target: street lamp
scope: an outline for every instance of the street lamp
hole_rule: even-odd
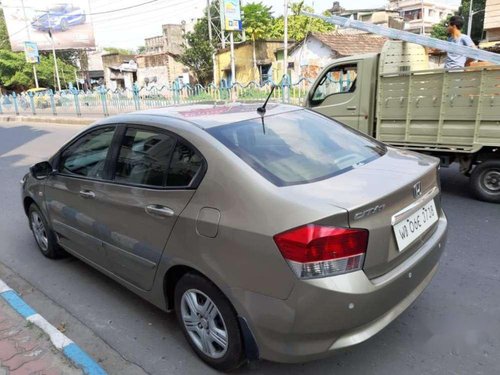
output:
[[[472,10],[473,6],[473,0],[470,0],[470,4],[468,22],[468,27],[467,34],[470,38],[471,34],[472,26],[472,19],[475,14],[480,13],[485,11],[485,9],[480,10],[475,12]]]

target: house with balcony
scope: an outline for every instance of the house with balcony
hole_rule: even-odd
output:
[[[419,34],[429,35],[433,26],[449,16],[455,14],[458,10],[458,6],[445,3],[441,3],[428,0],[389,0],[389,9],[397,11],[404,20],[404,30],[407,31]]]
[[[487,0],[486,4],[484,20],[484,27],[485,37],[484,41],[480,45],[480,47],[494,52],[500,53],[500,0]]]

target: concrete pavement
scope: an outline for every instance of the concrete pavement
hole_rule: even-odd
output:
[[[74,375],[83,374],[82,370],[77,368],[60,352],[54,348],[49,338],[41,329],[30,323],[21,316],[0,297],[0,375],[20,375],[27,374],[62,375]]]
[[[21,115],[12,115],[0,114],[0,123],[5,123],[28,124],[28,123],[35,124],[50,124],[73,125],[89,125],[101,118],[101,116],[93,117],[62,116],[49,116],[39,115],[35,116]]]

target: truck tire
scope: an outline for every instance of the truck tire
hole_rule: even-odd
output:
[[[500,160],[491,160],[480,164],[473,170],[470,180],[471,188],[474,194],[479,200],[495,203],[500,203]]]

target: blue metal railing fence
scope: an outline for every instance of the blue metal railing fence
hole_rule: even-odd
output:
[[[49,89],[36,92],[29,91],[18,94],[0,95],[0,114],[23,115],[74,115],[79,117],[98,116],[107,116],[144,109],[164,107],[172,105],[208,102],[231,101],[257,101],[265,99],[270,93],[272,85],[276,86],[272,96],[272,101],[301,105],[304,101],[313,81],[308,78],[301,78],[293,83],[289,76],[285,75],[279,84],[269,81],[263,84],[253,81],[244,84],[236,82],[229,86],[223,82],[219,85],[210,84],[206,86],[185,84],[177,80],[168,85],[148,87],[140,87],[135,83],[131,89],[123,89],[111,90],[103,86],[89,91],[78,90],[74,88],[55,92]],[[328,76],[329,83],[339,85],[338,91],[342,91],[350,77],[340,77],[337,81]]]

